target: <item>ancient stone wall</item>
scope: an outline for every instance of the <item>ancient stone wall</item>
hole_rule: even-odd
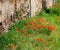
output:
[[[42,0],[31,0],[31,16],[35,16],[37,12],[40,12],[42,8]]]
[[[47,8],[51,8],[52,7],[55,0],[46,0],[46,4]]]
[[[28,15],[30,11],[29,8],[30,10],[29,5],[29,0],[0,0],[0,28],[2,26],[5,30],[6,31],[7,31],[9,26],[13,23],[13,19],[14,20],[16,15],[16,11],[20,11],[19,14],[21,15],[18,17],[25,17],[30,15]],[[0,31],[1,33],[2,28]]]
[[[41,11],[41,9],[45,7],[46,6],[48,8],[52,7],[53,3],[55,0],[0,0],[0,28],[2,26],[5,30],[6,31],[8,30],[9,24],[10,26],[12,22],[13,24],[13,21],[17,18],[15,17],[16,15],[16,11],[19,11],[19,15],[20,13],[19,18],[23,17],[21,18],[23,18],[31,16],[35,16],[36,14],[37,13]],[[1,33],[2,28],[0,31]]]
[[[0,16],[0,23],[2,24],[2,28],[3,26],[6,31],[8,31],[5,29],[8,29],[8,25],[9,25],[11,20],[9,19],[11,19],[11,15],[15,14],[14,13],[14,4],[10,3],[10,1],[8,0],[1,0],[0,3],[0,13],[1,11]],[[0,26],[1,26],[1,25],[0,24]]]

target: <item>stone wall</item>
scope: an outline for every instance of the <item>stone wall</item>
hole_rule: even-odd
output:
[[[46,4],[47,8],[51,8],[53,5],[55,1],[56,0],[46,0]]]
[[[42,8],[42,0],[31,0],[31,16],[35,16],[37,12],[40,12]]]
[[[28,1],[26,0],[27,1],[23,0],[0,0],[0,28],[1,26],[6,30],[4,31],[8,31],[8,27],[14,22],[12,21],[16,19],[15,15],[16,17],[16,11],[20,11],[19,14],[21,15],[18,17],[26,17],[29,13],[30,12],[29,8],[30,10],[29,5],[29,0]],[[2,28],[0,31],[1,33]],[[28,11],[27,12],[27,10],[28,10]]]
[[[36,14],[36,13],[40,12],[42,8],[47,7],[48,8],[52,7],[53,4],[55,0],[0,0],[0,28],[2,26],[5,30],[6,32],[8,29],[9,25],[11,25],[16,18],[16,11],[19,11],[19,15],[20,13],[19,18],[23,18],[31,16],[35,16]],[[1,31],[0,30],[0,32],[1,32]]]
[[[15,14],[14,13],[14,4],[13,4],[8,0],[3,1],[5,0],[1,0],[0,3],[0,13],[1,11],[0,16],[0,21],[1,25],[0,26],[2,25],[2,28],[3,26],[6,31],[7,31],[9,25],[11,20],[11,15]]]

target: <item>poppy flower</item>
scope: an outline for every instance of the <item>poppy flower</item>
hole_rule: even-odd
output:
[[[20,31],[20,32],[24,33],[25,32],[22,28]]]
[[[36,29],[39,29],[41,27],[38,25],[37,24]]]
[[[37,42],[40,43],[41,39],[39,38],[37,38]]]
[[[19,28],[16,28],[15,31],[18,32],[19,30]]]
[[[29,25],[35,26],[35,23],[32,21],[28,22],[31,24]]]
[[[48,30],[53,31],[54,29],[54,27],[52,26],[47,26]]]
[[[45,44],[46,43],[44,38],[41,38],[42,43]]]
[[[37,18],[37,20],[36,18],[37,22],[43,22],[45,20],[42,18]]]

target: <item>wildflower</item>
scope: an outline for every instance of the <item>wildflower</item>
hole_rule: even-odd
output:
[[[36,27],[36,29],[39,29],[40,28],[38,24]]]
[[[53,31],[54,29],[54,27],[52,26],[47,26],[48,30]]]
[[[41,39],[39,37],[38,39],[37,37],[37,41],[39,44]]]
[[[41,38],[42,43],[45,44],[45,39],[43,38]]]
[[[36,18],[37,22],[43,22],[45,20],[42,18],[37,18],[37,20]]]
[[[31,24],[29,25],[35,26],[35,23],[32,21],[28,22]]]
[[[43,27],[45,26],[42,24],[38,25],[37,24],[36,29],[44,28]]]
[[[20,31],[20,32],[24,33],[25,32],[22,28]]]
[[[17,28],[14,30],[17,32],[20,30]]]

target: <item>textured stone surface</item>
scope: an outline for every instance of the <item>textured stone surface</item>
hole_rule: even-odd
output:
[[[51,8],[53,4],[53,0],[46,0],[46,4],[47,8]]]
[[[35,16],[37,12],[40,12],[42,8],[42,0],[31,0],[31,16]]]

